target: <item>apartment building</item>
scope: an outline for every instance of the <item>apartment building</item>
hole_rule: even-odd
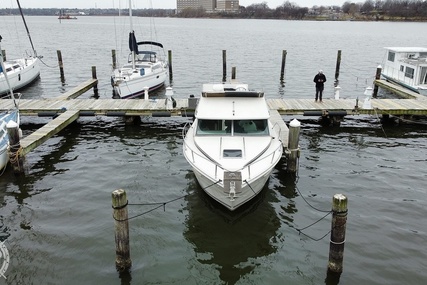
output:
[[[207,12],[211,13],[217,11],[238,11],[239,9],[239,0],[177,0],[177,12],[179,12],[186,8],[191,8],[195,9],[202,8]]]

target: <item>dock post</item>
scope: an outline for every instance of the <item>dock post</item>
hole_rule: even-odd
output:
[[[382,70],[382,66],[380,65],[377,67],[375,79],[378,80],[380,79]],[[372,94],[375,99],[377,97],[378,89],[378,85],[376,84],[374,84],[374,89],[373,94]]]
[[[281,69],[280,78],[280,82],[283,83],[284,79],[284,73],[286,61],[287,52],[288,51],[284,50],[282,52],[282,58]]]
[[[65,82],[64,71],[63,61],[62,58],[62,54],[60,50],[57,50],[58,63],[59,65],[61,81],[63,83]]]
[[[328,267],[328,271],[334,273],[342,273],[343,269],[343,256],[345,241],[347,214],[348,210],[347,205],[348,201],[346,196],[342,194],[336,194],[333,196],[332,211],[331,236],[330,241],[330,246]]]
[[[225,82],[227,77],[227,73],[226,60],[226,50],[224,50],[222,51],[223,67],[223,77],[222,81]]]
[[[338,81],[340,69],[341,57],[341,50],[338,50],[337,57],[336,67],[335,74],[335,86],[338,86]]]
[[[232,72],[231,79],[234,80],[236,79],[236,67],[232,67]]]
[[[168,59],[169,75],[169,80],[172,81],[173,79],[172,63],[172,51],[170,50],[168,50]]]
[[[92,79],[97,79],[96,68],[96,66],[92,66]],[[94,94],[97,98],[98,96],[98,84],[96,84],[93,86],[94,92]]]
[[[122,189],[119,189],[112,192],[112,197],[113,217],[115,221],[115,233],[116,255],[116,260],[115,260],[117,271],[122,272],[128,270],[132,264],[130,256],[129,236],[128,213],[127,204],[128,204],[126,192]]]
[[[13,168],[14,173],[18,174],[24,172],[24,164],[25,158],[22,154],[22,149],[20,143],[20,132],[18,124],[16,122],[10,121],[7,125],[7,131],[9,139],[9,146],[10,144],[9,153],[9,161],[11,164]]]
[[[116,69],[117,65],[116,56],[116,50],[113,49],[112,52],[112,68],[115,69]]]
[[[300,127],[301,125],[299,121],[295,119],[294,119],[290,122],[289,127],[289,135],[288,146],[289,154],[287,162],[287,167],[288,171],[293,172],[297,172],[298,168],[298,164],[300,152],[299,145],[299,139]]]
[[[1,51],[3,56],[3,61],[6,61],[6,50],[4,50]]]
[[[150,87],[146,86],[143,88],[144,92],[144,100],[148,100],[149,98],[149,88]]]

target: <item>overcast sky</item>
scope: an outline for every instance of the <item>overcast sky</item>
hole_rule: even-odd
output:
[[[101,8],[119,8],[119,1],[121,2],[121,7],[127,7],[128,0],[24,0],[20,0],[21,7],[26,8]],[[135,8],[165,8],[176,9],[176,0],[134,0],[133,4]],[[311,7],[315,5],[334,5],[341,6],[347,0],[296,0],[288,2],[294,3],[301,7]],[[266,2],[269,8],[275,8],[283,4],[287,0],[240,0],[239,4],[242,6],[248,6],[255,3],[261,3]],[[0,8],[6,8],[17,7],[15,0],[0,0]]]

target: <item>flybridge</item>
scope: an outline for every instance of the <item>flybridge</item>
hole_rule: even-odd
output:
[[[264,97],[264,92],[259,91],[249,90],[248,84],[229,84],[225,83],[223,84],[203,84],[202,97]]]

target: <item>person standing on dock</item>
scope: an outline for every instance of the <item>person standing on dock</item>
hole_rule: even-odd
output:
[[[326,82],[326,76],[324,75],[322,70],[319,70],[318,74],[315,76],[313,81],[315,82],[316,90],[315,101],[317,102],[318,98],[322,103],[322,95],[324,88],[324,82]]]

